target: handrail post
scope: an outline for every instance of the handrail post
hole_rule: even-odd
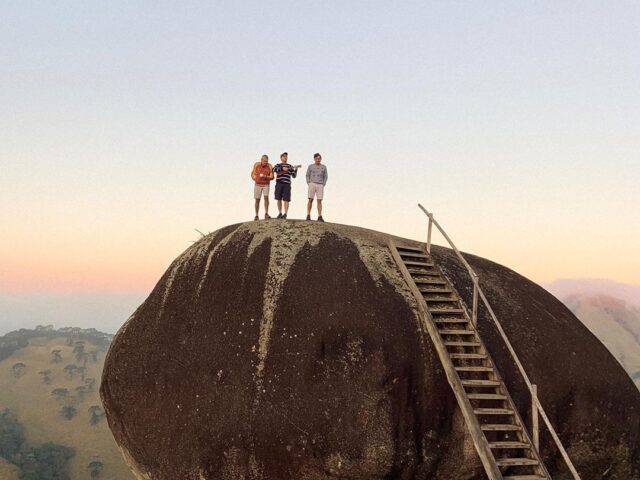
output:
[[[535,450],[539,452],[539,425],[538,406],[537,385],[533,383],[531,387],[532,402],[531,406],[532,422],[532,439]]]
[[[430,254],[431,244],[432,229],[433,221],[433,214],[429,213],[428,215],[429,219],[428,226],[427,247],[427,253]]]
[[[473,293],[473,300],[472,321],[474,326],[477,326],[478,308],[478,290],[479,286],[478,281],[478,275],[473,271],[472,277],[474,286]]]

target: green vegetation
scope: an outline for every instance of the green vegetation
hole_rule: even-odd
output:
[[[72,405],[64,405],[61,410],[61,414],[65,419],[70,420],[77,414],[77,409]]]
[[[94,406],[89,407],[88,411],[90,415],[90,424],[93,425],[97,425],[101,419],[105,416],[105,413],[101,406],[96,405],[92,405]]]
[[[19,453],[25,441],[24,427],[19,422],[17,418],[9,409],[5,409],[0,415],[0,457],[10,461]]]
[[[87,467],[90,472],[91,477],[92,479],[97,478],[99,478],[100,475],[104,466],[102,462],[98,461],[91,461]]]
[[[24,363],[20,362],[16,363],[12,366],[12,371],[13,375],[17,378],[21,377],[25,372],[26,366]]]
[[[18,461],[14,463],[21,469],[20,480],[70,480],[68,462],[75,454],[74,449],[49,442],[39,447],[30,449],[19,455]]]
[[[23,480],[69,480],[68,462],[75,454],[74,449],[49,442],[37,447],[30,447],[26,440],[24,427],[20,423],[17,418],[9,409],[5,409],[0,416],[0,456],[20,469],[19,478]]]
[[[51,374],[52,374],[51,370],[47,369],[39,372],[38,372],[42,377],[43,383],[48,384],[52,383],[51,382]]]
[[[62,400],[68,397],[69,392],[67,388],[55,388],[51,393],[58,401]]]
[[[51,353],[52,358],[51,359],[52,363],[58,363],[62,361],[63,359],[61,355],[61,350],[57,349],[56,350],[52,350]]]
[[[63,370],[67,374],[69,379],[73,379],[74,375],[76,372],[78,368],[75,364],[70,364],[66,366],[65,366]]]
[[[84,381],[84,383],[87,388],[89,392],[94,391],[96,382],[96,379],[94,378],[85,378]]]

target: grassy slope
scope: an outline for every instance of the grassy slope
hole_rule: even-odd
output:
[[[628,307],[618,301],[604,297],[578,297],[574,296],[566,302],[578,318],[601,340],[634,380],[639,389],[640,387],[640,310]]]
[[[71,420],[66,420],[60,414],[61,404],[50,394],[53,389],[59,387],[68,388],[71,393],[81,383],[80,376],[76,374],[71,381],[63,372],[64,365],[77,363],[72,353],[72,347],[66,345],[66,339],[61,337],[50,339],[44,338],[32,339],[29,346],[14,352],[11,356],[0,363],[0,408],[8,407],[16,414],[25,428],[28,441],[35,445],[49,441],[72,447],[77,451],[71,462],[71,480],[90,479],[87,465],[96,458],[105,464],[100,479],[107,480],[126,480],[134,478],[125,464],[104,418],[95,426],[90,426],[88,408],[92,405],[100,405],[97,383],[93,392],[87,394],[84,400],[76,405],[79,414]],[[100,351],[97,362],[88,360],[86,377],[93,377],[99,382],[103,366],[105,353]],[[12,376],[11,367],[17,362],[24,362],[27,366],[24,375],[19,378]],[[63,361],[59,363],[51,363],[51,352],[54,348],[62,350]],[[44,384],[38,372],[47,369],[52,371],[50,384]],[[90,342],[86,342],[86,350],[90,352],[94,347]]]

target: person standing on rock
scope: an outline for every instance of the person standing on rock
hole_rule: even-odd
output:
[[[317,199],[318,222],[324,222],[322,215],[322,209],[323,191],[328,178],[328,173],[325,165],[321,164],[322,158],[319,153],[314,153],[314,163],[308,166],[306,173],[306,179],[308,186],[308,194],[307,215],[306,220],[312,220],[310,215],[314,197]]]
[[[260,162],[256,162],[253,167],[251,174],[251,177],[255,183],[254,189],[255,209],[255,216],[254,220],[259,220],[259,210],[261,197],[264,197],[265,215],[265,221],[271,218],[268,213],[269,203],[269,193],[270,181],[274,178],[273,174],[272,167],[268,162],[268,155],[262,155]]]
[[[283,152],[280,157],[281,163],[273,167],[273,172],[276,176],[275,196],[279,213],[277,219],[286,219],[291,199],[291,178],[295,178],[297,175],[297,170],[302,165],[292,166],[288,164],[288,152]],[[284,215],[282,212],[283,202],[284,204]]]

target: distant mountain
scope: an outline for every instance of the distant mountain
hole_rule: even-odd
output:
[[[105,355],[113,336],[93,329],[65,328],[56,330],[49,326],[39,326],[32,330],[23,329],[0,336],[0,429],[3,433],[3,441],[0,445],[0,478],[9,480],[22,478],[82,480],[92,478],[103,480],[125,480],[134,478],[126,465],[107,425],[98,392]],[[49,473],[32,473],[41,467],[30,463],[25,451],[44,452],[60,452],[68,457],[64,470],[70,472],[59,477]],[[13,438],[7,441],[6,431],[13,431]]]
[[[579,295],[583,296],[588,295],[594,296],[603,295],[622,300],[632,305],[640,307],[640,285],[628,284],[608,280],[596,279],[560,279],[551,283],[543,285],[546,289],[558,298],[562,299],[574,295]]]
[[[0,291],[0,335],[21,328],[33,329],[39,324],[52,324],[57,327],[71,324],[77,327],[87,328],[92,327],[104,332],[116,332],[146,296],[146,292],[121,293],[13,293]]]
[[[630,375],[640,389],[640,307],[631,304],[624,300],[607,295],[583,293],[579,294],[575,293],[560,298],[585,325],[602,341]]]

